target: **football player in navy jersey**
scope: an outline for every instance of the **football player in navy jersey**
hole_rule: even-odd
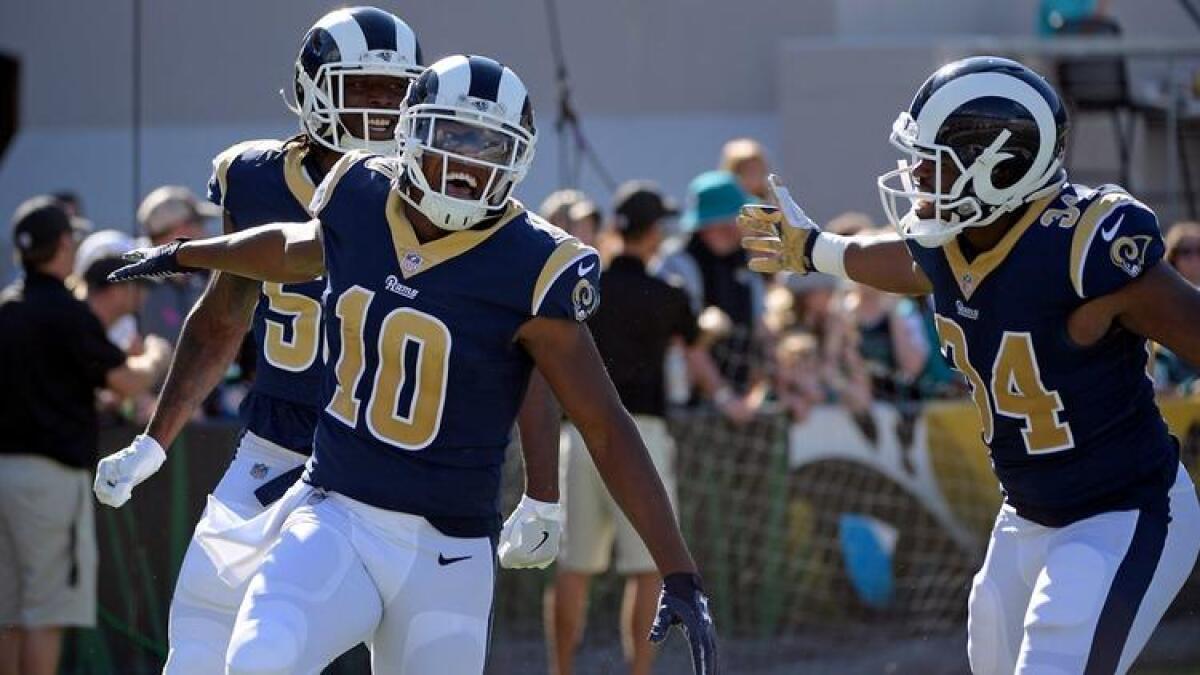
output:
[[[155,471],[178,434],[222,376],[239,349],[248,325],[252,328],[257,364],[255,381],[240,410],[246,427],[233,460],[213,495],[245,517],[255,515],[294,482],[309,455],[321,400],[322,295],[327,285],[322,279],[286,284],[258,282],[232,275],[216,275],[193,311],[181,335],[177,357],[147,429],[128,449],[101,461],[96,491],[100,501],[116,507],[128,500],[132,487]],[[419,44],[411,28],[397,17],[369,6],[335,10],[321,18],[305,35],[295,66],[291,107],[298,115],[302,134],[286,140],[257,140],[236,144],[215,157],[208,198],[224,208],[226,233],[267,223],[305,220],[315,187],[346,151],[359,150],[395,154],[398,109],[410,82],[423,70]],[[170,609],[167,673],[221,673],[225,652],[245,586],[231,587],[220,580],[207,556],[194,541],[185,555]],[[557,419],[546,420],[537,410],[547,407],[531,393],[530,402],[522,412],[522,446],[527,455],[528,493],[513,518],[525,524],[528,538],[548,532],[539,551],[528,551],[539,542],[506,548],[508,566],[545,566],[557,551]]]
[[[532,369],[536,367],[580,430],[609,489],[646,542],[665,580],[652,640],[663,640],[672,624],[681,624],[690,641],[696,673],[716,671],[715,636],[699,577],[636,428],[617,397],[584,323],[598,305],[599,258],[594,250],[535,216],[509,197],[531,165],[536,134],[529,95],[515,72],[486,57],[451,56],[430,66],[410,87],[401,114],[402,153],[397,158],[350,153],[338,161],[315,192],[309,222],[265,226],[223,237],[144,250],[116,278],[152,276],[209,268],[265,281],[290,282],[325,275],[328,359],[323,374],[326,401],[317,422],[313,454],[303,479],[263,515],[246,523],[227,510],[228,527],[205,540],[223,578],[236,580],[252,574],[226,658],[228,673],[312,672],[358,641],[369,642],[375,672],[483,672],[494,582],[492,538],[498,533],[497,498],[505,446]]]
[[[974,673],[1122,673],[1128,670],[1195,564],[1200,543],[1200,511],[1195,490],[1157,406],[1147,371],[1147,338],[1163,344],[1193,363],[1200,363],[1200,295],[1161,262],[1164,246],[1155,213],[1118,186],[1091,188],[1067,182],[1062,160],[1067,117],[1059,96],[1038,74],[1006,58],[975,57],[948,64],[931,75],[893,126],[891,140],[908,158],[877,181],[886,212],[900,236],[873,240],[822,233],[779,185],[780,207],[746,206],[740,218],[757,271],[826,272],[906,296],[933,293],[942,351],[968,381],[1004,497],[982,568],[975,578],[969,600],[968,651]]]

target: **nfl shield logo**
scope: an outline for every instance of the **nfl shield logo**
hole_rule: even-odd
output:
[[[418,253],[410,251],[404,254],[400,264],[401,270],[407,275],[416,272],[420,267],[423,261],[422,256]]]
[[[269,470],[268,466],[262,463],[257,463],[252,466],[250,473],[254,479],[261,480],[267,476]]]

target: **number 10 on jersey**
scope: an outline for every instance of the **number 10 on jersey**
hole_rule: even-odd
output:
[[[362,412],[367,429],[379,440],[404,450],[420,450],[433,442],[439,430],[445,399],[452,340],[448,328],[437,318],[409,307],[394,308],[382,319],[373,346],[377,351],[376,366],[372,374],[365,409],[358,393],[367,367],[367,318],[375,293],[359,286],[353,286],[338,297],[334,308],[342,343],[335,367],[337,384],[326,411],[343,423],[354,428]],[[401,398],[406,389],[411,389],[411,395],[401,411]],[[405,358],[415,348],[415,358]],[[408,369],[408,363],[415,363],[412,373]]]

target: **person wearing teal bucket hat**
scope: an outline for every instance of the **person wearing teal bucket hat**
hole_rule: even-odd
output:
[[[681,219],[681,223],[687,231],[699,231],[715,225],[734,223],[741,207],[751,200],[738,184],[735,175],[725,171],[710,171],[700,174],[689,183],[687,208]]]
[[[732,174],[725,171],[709,171],[696,176],[689,185],[686,208],[680,219],[684,231],[690,234],[664,247],[659,276],[683,288],[688,294],[693,311],[698,315],[713,307],[728,317],[733,333],[713,346],[713,354],[724,376],[743,394],[753,378],[750,366],[755,348],[758,324],[763,313],[764,278],[748,269],[746,253],[740,247],[740,231],[735,222],[741,207],[751,201]]]

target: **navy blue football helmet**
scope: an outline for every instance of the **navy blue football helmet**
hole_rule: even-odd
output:
[[[941,246],[967,227],[983,226],[1058,188],[1067,178],[1063,167],[1065,139],[1069,127],[1066,109],[1056,91],[1038,74],[1016,61],[986,56],[963,59],[941,67],[922,84],[908,109],[894,123],[889,141],[909,157],[894,170],[881,175],[877,182],[887,216],[903,236],[929,247]],[[913,171],[921,161],[933,162],[934,189],[922,189],[913,182]],[[932,203],[932,217],[916,215],[920,203]],[[953,178],[944,178],[945,168],[952,168]]]
[[[398,189],[402,197],[443,230],[462,230],[503,213],[514,186],[524,178],[532,163],[537,136],[530,97],[524,84],[514,71],[488,57],[457,55],[438,60],[410,85],[401,116],[399,134],[404,138]],[[432,169],[437,175],[427,175],[426,159]]]
[[[423,71],[420,48],[414,32],[404,21],[389,13],[373,7],[354,7],[335,10],[325,15],[306,33],[295,66],[292,109],[299,117],[302,131],[321,145],[338,152],[361,150],[384,154],[395,154],[399,150],[394,134],[389,131],[387,140],[372,140],[370,130],[378,127],[395,129],[399,110],[348,106],[345,102],[346,77],[380,75],[412,80]],[[356,116],[361,122],[361,137],[354,135],[345,124],[346,116]]]

